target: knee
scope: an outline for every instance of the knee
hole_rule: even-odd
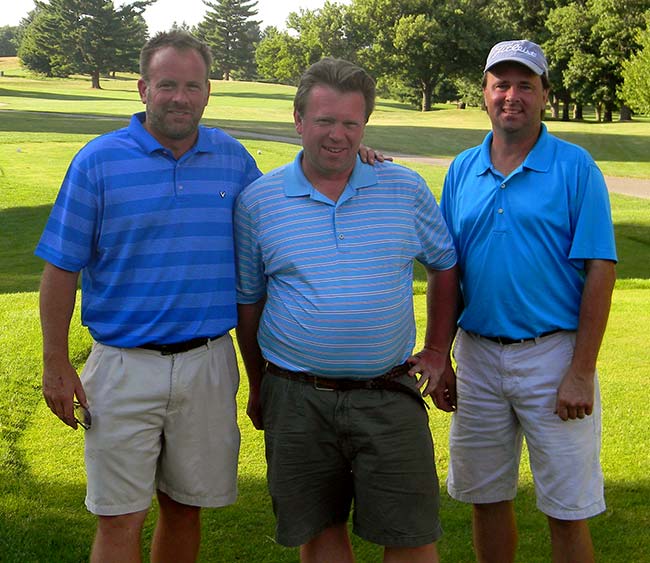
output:
[[[147,514],[147,510],[138,512],[120,515],[110,516],[104,516],[102,515],[98,517],[98,532],[104,535],[115,536],[131,536],[135,535],[139,536],[143,526],[144,521]]]
[[[165,519],[176,521],[188,525],[198,522],[200,518],[200,507],[180,503],[174,500],[164,493],[158,491],[157,497],[158,497],[160,512],[160,516]]]

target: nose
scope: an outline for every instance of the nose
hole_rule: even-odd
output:
[[[186,103],[189,98],[188,94],[184,88],[180,87],[174,89],[172,97],[172,101],[176,103]]]
[[[344,128],[343,123],[337,121],[332,124],[329,131],[329,138],[336,140],[340,139],[344,137]]]

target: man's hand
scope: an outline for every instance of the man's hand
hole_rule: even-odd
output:
[[[258,430],[262,430],[264,429],[259,387],[255,388],[251,386],[249,391],[249,395],[247,407],[247,414],[254,426]]]
[[[78,425],[74,416],[73,402],[75,397],[84,408],[88,408],[87,401],[83,387],[76,371],[68,360],[55,365],[45,365],[43,375],[43,394],[46,402],[51,411],[67,425],[76,430]]]
[[[564,376],[558,389],[555,412],[564,421],[577,419],[581,419],[592,414],[594,399],[594,372],[581,373],[571,367]]]
[[[412,366],[408,372],[410,376],[414,377],[419,373],[420,375],[417,386],[422,392],[423,396],[427,396],[434,392],[445,369],[446,361],[446,356],[436,349],[426,348],[406,360]]]
[[[451,364],[451,361],[448,361],[444,371],[436,387],[431,395],[435,406],[439,409],[446,412],[455,412],[457,403],[456,388],[456,375]]]
[[[372,165],[376,162],[392,161],[394,159],[392,157],[386,156],[379,152],[371,148],[361,144],[359,148],[359,155],[362,161],[363,162]]]

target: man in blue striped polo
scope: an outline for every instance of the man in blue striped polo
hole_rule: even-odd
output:
[[[239,324],[236,332],[250,382],[248,413],[256,428],[265,430],[268,483],[277,520],[276,538],[281,545],[301,546],[301,561],[354,561],[347,530],[348,513],[354,500],[354,533],[384,547],[387,562],[437,562],[436,541],[442,533],[438,517],[439,493],[431,438],[422,391],[444,403],[444,390],[437,384],[446,366],[455,323],[457,290],[456,253],[433,195],[420,175],[389,162],[370,167],[356,157],[375,99],[374,82],[364,70],[346,61],[325,58],[306,70],[294,99],[294,120],[304,148],[293,162],[262,177],[242,192],[235,209],[235,236],[238,271]],[[425,265],[428,279],[426,331],[423,350],[412,356],[415,337],[412,291],[413,259]]]
[[[198,126],[211,90],[208,76],[212,62],[209,48],[184,32],[159,33],[141,50],[139,92],[147,112],[134,115],[127,127],[92,140],[73,159],[35,254],[46,260],[41,289],[41,311],[44,340],[43,392],[49,408],[64,422],[76,429],[73,397],[93,415],[85,436],[85,457],[88,480],[86,505],[99,519],[90,561],[140,562],[142,526],[155,490],[161,507],[151,552],[151,561],[195,561],[200,541],[200,507],[228,505],[236,500],[239,439],[235,397],[239,381],[236,358],[228,332],[236,323],[234,248],[232,240],[232,209],[242,188],[261,175],[252,157],[239,142],[219,130]],[[80,270],[82,274],[82,320],[96,341],[80,379],[69,360],[68,335]]]

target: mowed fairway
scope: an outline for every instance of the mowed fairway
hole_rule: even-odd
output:
[[[71,157],[85,142],[97,135],[126,124],[131,113],[142,109],[133,75],[102,81],[103,91],[92,91],[86,78],[63,80],[34,79],[0,60],[0,173],[0,462],[0,562],[76,562],[87,561],[95,520],[84,508],[83,433],[63,426],[49,411],[41,397],[41,340],[38,319],[38,283],[42,264],[32,253]],[[650,201],[615,194],[611,197],[620,262],[610,321],[599,363],[603,405],[603,464],[606,477],[607,512],[591,521],[598,561],[621,563],[650,561],[650,445],[647,382],[650,376]],[[262,434],[254,430],[245,415],[247,384],[243,376],[238,400],[242,440],[239,501],[233,507],[204,511],[201,562],[297,562],[297,550],[279,547],[273,541],[274,521],[265,483],[265,464]],[[425,115],[398,102],[381,100],[369,123],[366,142],[387,152],[449,158],[464,148],[480,142],[488,127],[487,116],[477,108],[460,111],[453,106],[440,106]],[[292,123],[293,87],[266,84],[214,82],[204,122],[231,130],[297,138]],[[606,174],[650,178],[650,119],[640,118],[631,123],[604,124],[547,122],[551,132],[588,147]],[[550,558],[545,518],[535,508],[533,485],[525,462],[516,507],[520,525],[519,563],[549,562]],[[442,518],[445,534],[439,545],[443,562],[472,562],[470,507],[451,501],[443,491]],[[264,172],[292,160],[298,149],[295,144],[243,139]],[[431,408],[430,421],[440,479],[444,483],[448,462],[448,415]],[[71,353],[75,365],[81,369],[92,343],[76,312],[72,326]],[[424,273],[416,267],[415,302],[420,336],[424,326]],[[444,167],[416,165],[438,197],[445,171]],[[359,563],[380,562],[380,548],[354,538]],[[151,538],[155,504],[145,528],[146,540]]]

